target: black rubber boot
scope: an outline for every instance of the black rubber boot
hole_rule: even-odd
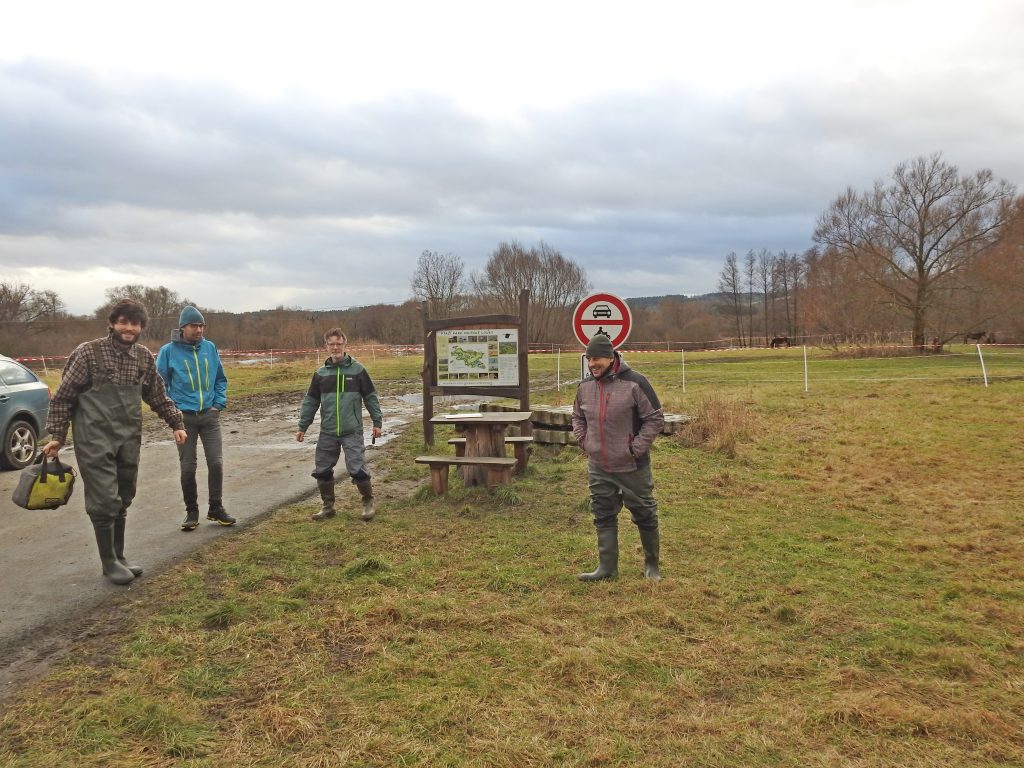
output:
[[[235,518],[227,513],[223,506],[219,503],[211,502],[207,517],[208,520],[216,522],[224,526],[229,526],[233,525],[237,522]]]
[[[365,521],[372,520],[375,515],[375,511],[373,501],[373,495],[371,481],[367,480],[355,483],[362,497],[362,508],[361,519]]]
[[[582,581],[593,581],[617,577],[618,551],[617,526],[597,529],[599,564],[595,571],[578,574],[578,579]]]
[[[314,521],[321,521],[335,516],[335,488],[333,480],[318,480],[317,485],[319,491],[322,499],[322,506],[319,512],[311,516]]]
[[[114,528],[114,548],[115,556],[119,562],[131,571],[134,576],[139,577],[143,572],[143,567],[130,564],[124,556],[124,550],[126,519],[126,515],[123,514],[115,519]]]
[[[655,581],[659,581],[662,579],[659,568],[660,540],[658,528],[651,530],[639,529],[639,533],[645,556],[645,562],[644,573],[646,578]]]
[[[93,519],[93,526],[102,567],[102,573],[111,582],[118,585],[125,585],[129,583],[135,578],[134,574],[117,559],[114,547],[114,519],[97,520]]]

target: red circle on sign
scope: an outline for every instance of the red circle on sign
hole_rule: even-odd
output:
[[[613,348],[618,348],[627,338],[631,329],[632,319],[629,307],[623,299],[608,293],[597,293],[584,298],[576,307],[573,313],[573,329],[577,339],[585,346],[598,332],[609,336]]]

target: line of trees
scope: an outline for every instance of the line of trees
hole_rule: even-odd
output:
[[[430,317],[441,319],[459,315],[514,314],[518,313],[518,298],[522,290],[528,291],[530,308],[528,331],[529,341],[554,343],[567,342],[572,338],[571,314],[576,305],[592,290],[584,269],[544,242],[528,248],[515,241],[501,242],[491,255],[481,273],[466,277],[464,264],[459,257],[427,250],[420,255],[411,283],[412,295],[426,304]]]
[[[727,256],[719,277],[720,311],[731,320],[735,337],[751,344],[777,336],[828,335],[838,339],[906,333],[918,348],[945,343],[968,331],[998,331],[1004,339],[1024,337],[1024,322],[1020,308],[1024,302],[1024,200],[1017,198],[1015,187],[986,170],[964,176],[938,153],[899,164],[885,181],[878,181],[870,191],[858,192],[848,187],[818,218],[813,237],[815,245],[800,255],[751,250],[741,261],[734,252]]]

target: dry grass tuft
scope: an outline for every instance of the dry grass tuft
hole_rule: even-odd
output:
[[[706,450],[732,458],[736,456],[738,444],[752,438],[756,419],[746,405],[737,400],[725,398],[718,395],[710,395],[697,403],[696,407],[691,409],[692,418],[676,433],[676,437],[684,446]]]

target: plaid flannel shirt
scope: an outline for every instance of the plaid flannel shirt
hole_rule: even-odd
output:
[[[114,346],[111,334],[98,345],[102,361],[97,360],[93,342],[82,343],[71,353],[63,370],[61,383],[51,400],[47,422],[47,429],[54,440],[65,443],[73,408],[79,395],[91,387],[93,370],[102,362],[104,369],[113,372],[112,383],[116,385],[133,385],[142,382],[142,399],[174,430],[185,429],[182,415],[172,400],[166,394],[163,382],[157,372],[154,355],[146,348],[136,344],[124,349]],[[138,347],[144,350],[144,368],[140,378]]]

